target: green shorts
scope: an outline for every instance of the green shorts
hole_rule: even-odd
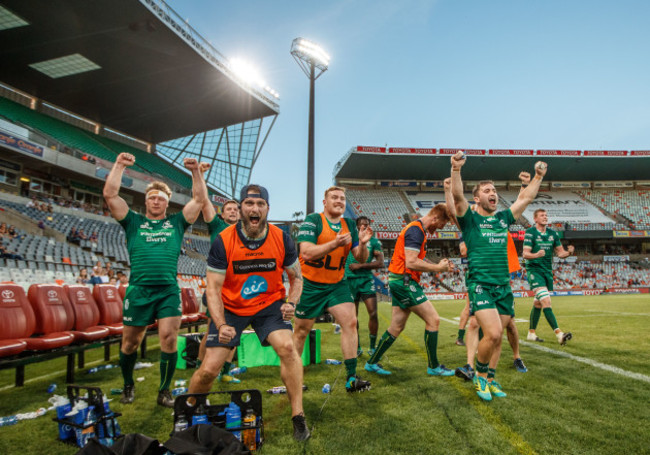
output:
[[[353,302],[348,285],[345,279],[337,283],[319,283],[304,279],[302,294],[299,302],[296,306],[295,317],[301,319],[312,319],[324,314],[326,309],[342,303]]]
[[[514,318],[514,297],[510,285],[495,286],[489,285],[482,285],[472,283],[468,285],[468,294],[470,301],[470,315],[474,315],[478,311],[492,308],[496,309],[500,315],[508,315]]]
[[[428,299],[420,285],[415,281],[411,280],[408,285],[404,284],[403,280],[389,280],[389,286],[392,297],[392,306],[397,306],[403,309],[407,309],[414,306],[421,304],[429,300]]]
[[[553,291],[553,277],[552,273],[535,269],[527,269],[527,279],[531,290],[535,289],[539,287],[546,287],[548,291]]]
[[[376,289],[372,275],[367,277],[350,277],[345,280],[349,287],[352,296],[355,302],[370,297],[376,297]]]
[[[146,326],[152,324],[158,319],[180,316],[182,315],[182,307],[180,294],[180,290],[177,284],[172,284],[168,285],[146,286],[129,285],[126,292],[123,304],[123,324],[127,326]]]

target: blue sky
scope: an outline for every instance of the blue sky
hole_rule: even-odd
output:
[[[303,37],[321,44],[331,56],[330,68],[316,83],[316,210],[320,210],[323,191],[331,184],[334,164],[355,145],[432,148],[633,149],[650,149],[650,1],[527,0],[509,1],[462,0],[254,1],[168,0],[170,5],[225,56],[245,58],[255,65],[270,86],[279,92],[281,112],[250,179],[269,188],[272,219],[288,219],[293,212],[305,209],[308,96],[308,80],[289,53],[293,38]]]

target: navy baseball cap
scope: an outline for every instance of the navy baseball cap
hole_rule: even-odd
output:
[[[253,184],[249,184],[242,188],[240,194],[240,198],[239,202],[241,203],[248,197],[252,197],[261,198],[265,200],[269,205],[269,195],[267,189],[259,185]]]

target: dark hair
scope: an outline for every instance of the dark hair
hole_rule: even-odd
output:
[[[361,215],[363,216],[359,216],[356,220],[356,224],[358,228],[359,226],[362,221],[367,221],[369,225],[370,223],[370,221],[368,217]]]
[[[490,184],[494,185],[494,182],[491,180],[483,180],[485,181],[481,181],[476,184],[473,189],[472,192],[473,197],[477,197],[479,191],[482,186]]]

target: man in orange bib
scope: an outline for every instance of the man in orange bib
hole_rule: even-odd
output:
[[[343,217],[346,203],[345,188],[333,186],[325,191],[324,212],[309,214],[301,226],[297,240],[300,245],[300,261],[305,279],[301,299],[296,309],[294,340],[299,354],[302,353],[305,340],[318,316],[328,310],[341,326],[341,348],[347,373],[346,390],[350,392],[369,390],[370,384],[356,375],[358,338],[356,310],[350,290],[344,277],[346,259],[350,251],[358,263],[365,263],[368,256],[367,244],[372,236],[372,229],[368,226],[362,226],[358,232],[354,221]]]
[[[291,406],[295,440],[304,441],[310,436],[304,417],[302,401],[302,363],[293,343],[291,319],[294,315],[295,303],[302,292],[302,275],[295,246],[289,235],[267,221],[269,196],[266,189],[257,185],[247,185],[241,190],[240,203],[241,221],[221,231],[212,244],[207,263],[207,301],[211,317],[207,339],[207,352],[201,365],[191,378],[189,393],[203,393],[208,392],[232,350],[240,344],[241,333],[250,323],[263,346],[272,346],[280,358],[282,380],[286,387]],[[288,274],[290,285],[288,299],[285,303],[286,291],[282,279],[283,271]]]

